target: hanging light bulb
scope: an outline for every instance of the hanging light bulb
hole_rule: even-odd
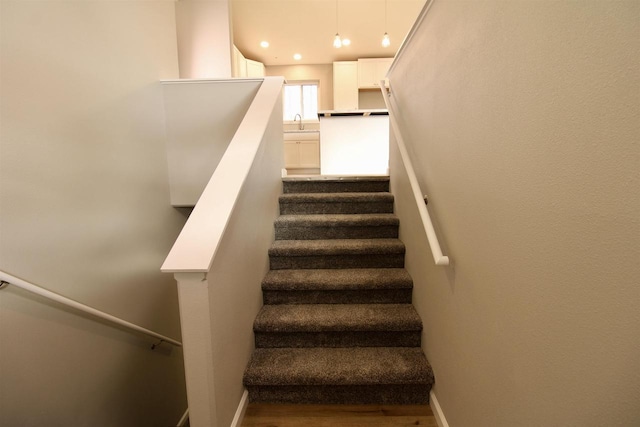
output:
[[[341,48],[342,46],[342,42],[338,33],[337,32],[334,38],[333,45],[336,48]]]
[[[385,0],[385,24],[384,29],[385,27],[385,32],[381,43],[384,48],[385,46],[385,48],[390,46],[390,40],[387,31],[387,0]]]
[[[333,44],[334,48],[341,48],[343,43],[342,44],[341,38],[340,38],[338,29],[339,27],[338,22],[339,24],[338,15],[338,0],[336,0],[336,30],[337,28],[336,34],[334,38]]]
[[[383,47],[389,47],[390,45],[390,40],[388,35],[385,31],[384,37],[383,35],[382,43],[381,43]]]

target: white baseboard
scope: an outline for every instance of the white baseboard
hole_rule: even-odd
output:
[[[242,423],[248,404],[248,392],[245,388],[245,390],[240,401],[234,417],[231,423],[230,427],[240,427]]]
[[[439,427],[449,427],[448,423],[440,406],[435,394],[432,389],[430,392],[430,405],[433,413],[435,417],[437,423]]]
[[[185,426],[188,419],[189,411],[188,407],[185,412],[180,419],[177,424],[176,427],[183,427]]]

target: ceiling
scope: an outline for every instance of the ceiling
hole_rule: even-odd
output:
[[[232,0],[232,15],[234,43],[246,58],[262,62],[266,65],[311,64],[328,64],[335,61],[354,60],[359,58],[393,57],[423,7],[425,0],[386,0],[386,29],[385,25],[385,0],[320,0]],[[337,30],[342,37],[351,39],[351,45],[337,49],[331,46]],[[389,34],[391,45],[386,48],[381,45],[382,38],[385,31]],[[260,45],[260,41],[269,41],[269,47],[263,49]],[[297,61],[292,57],[296,53],[302,54],[302,59]],[[337,8],[338,27],[336,27],[336,2]]]

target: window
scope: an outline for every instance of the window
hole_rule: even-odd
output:
[[[284,86],[283,103],[283,117],[284,121],[293,121],[297,113],[305,120],[317,120],[318,100],[318,82],[292,82]]]

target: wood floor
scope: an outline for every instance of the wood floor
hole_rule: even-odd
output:
[[[258,404],[250,403],[248,407],[241,427],[381,427],[420,426],[438,427],[435,418],[429,405],[290,405]]]

